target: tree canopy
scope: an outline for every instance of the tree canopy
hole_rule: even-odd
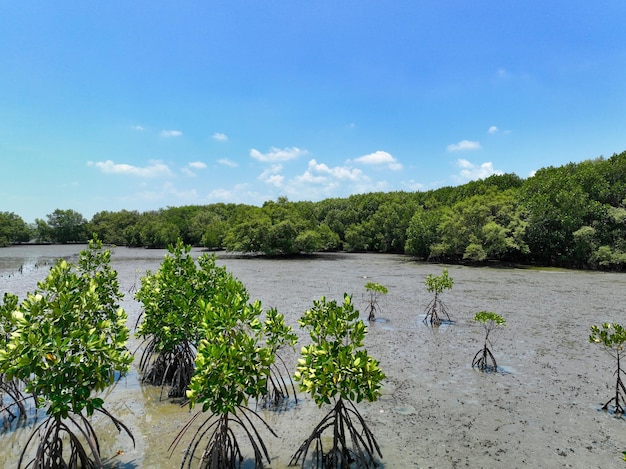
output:
[[[451,262],[484,263],[493,261],[584,268],[622,270],[626,265],[626,151],[607,158],[602,157],[562,166],[542,168],[525,180],[514,174],[495,175],[454,187],[449,186],[423,192],[376,192],[322,200],[318,202],[303,201],[291,202],[285,196],[259,206],[219,203],[210,205],[173,207],[141,213],[135,211],[99,212],[88,222],[78,213],[71,210],[57,210],[28,227],[18,215],[6,212],[0,213],[0,244],[20,243],[32,238],[59,243],[83,242],[94,233],[105,243],[164,248],[179,238],[187,244],[231,251],[278,256],[329,251],[404,253],[421,259]]]

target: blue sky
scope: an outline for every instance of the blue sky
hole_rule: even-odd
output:
[[[258,205],[284,195],[290,200],[315,200],[373,191],[428,190],[504,172],[526,178],[538,169],[626,151],[626,1],[411,0],[403,1],[342,0],[306,2],[293,0],[165,1],[58,1],[0,0],[0,211],[15,212],[29,223],[58,209],[75,209],[88,219],[101,210],[149,210],[181,205],[231,202]]]

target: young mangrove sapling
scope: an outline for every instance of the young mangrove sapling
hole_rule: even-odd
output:
[[[46,469],[102,468],[103,460],[97,435],[88,418],[97,411],[109,418],[119,431],[123,430],[133,439],[130,430],[103,407],[104,401],[98,394],[127,372],[133,357],[126,347],[129,331],[126,325],[127,314],[118,306],[121,298],[116,272],[110,268],[110,251],[102,249],[102,242],[91,240],[88,250],[81,251],[77,267],[61,259],[52,267],[46,279],[40,282],[34,293],[30,293],[12,313],[12,332],[6,348],[0,351],[0,371],[9,379],[18,379],[25,383],[25,392],[35,396],[37,407],[46,409],[47,418],[35,428],[25,444],[17,466],[21,468],[31,442],[38,441],[34,458],[24,466]]]
[[[9,379],[2,373],[0,373],[0,417],[5,427],[16,419],[21,419],[25,418],[27,409],[26,401],[30,396],[23,392],[25,383],[17,379]],[[7,292],[4,294],[2,303],[0,305],[0,350],[6,350],[8,346],[11,334],[15,329],[13,318],[13,313],[18,310],[19,300],[18,296]]]
[[[354,308],[350,296],[345,294],[343,304],[323,298],[314,302],[314,307],[305,312],[299,321],[300,325],[308,330],[312,343],[302,348],[294,379],[298,382],[302,391],[310,393],[317,405],[332,404],[332,408],[303,443],[292,458],[290,464],[300,464],[305,467],[308,453],[313,445],[311,466],[319,468],[362,468],[377,467],[375,456],[383,457],[373,434],[353,402],[374,401],[380,396],[380,387],[385,376],[379,367],[379,363],[368,354],[363,345],[367,327],[359,318],[359,311]],[[327,430],[333,433],[332,445],[328,448],[322,434]]]
[[[216,267],[215,257],[205,254],[199,257],[196,263],[190,254],[191,246],[186,245],[179,239],[176,244],[168,248],[168,252],[156,273],[148,271],[141,281],[141,285],[134,297],[142,304],[142,314],[138,320],[137,335],[145,340],[141,343],[144,347],[139,363],[139,368],[143,375],[142,380],[147,383],[163,387],[169,384],[168,398],[183,398],[193,373],[197,346],[203,335],[200,300],[208,300],[218,291],[226,275],[225,267]]]
[[[475,367],[483,371],[493,371],[497,370],[497,362],[489,347],[490,342],[489,335],[496,327],[504,325],[506,322],[503,317],[494,312],[482,311],[475,314],[474,320],[482,324],[485,332],[485,336],[483,348],[476,353],[472,362],[472,367]]]
[[[368,321],[374,321],[376,318],[376,313],[380,311],[380,307],[378,303],[380,296],[388,293],[388,289],[384,286],[378,283],[369,282],[365,284],[365,288],[368,293]]]
[[[624,371],[621,367],[621,360],[624,349],[624,345],[626,342],[626,330],[622,325],[614,323],[603,323],[601,328],[595,325],[591,325],[591,333],[589,339],[591,343],[598,343],[604,346],[605,350],[616,360],[616,370],[614,374],[616,376],[615,393],[613,397],[605,403],[602,409],[607,410],[612,402],[615,404],[614,409],[615,414],[623,415],[625,412],[624,402],[626,401],[626,388],[622,379],[622,375]]]
[[[434,298],[427,304],[425,312],[424,323],[428,323],[433,326],[439,326],[442,322],[442,317],[445,316],[445,321],[452,322],[445,305],[441,299],[440,296],[444,290],[453,288],[454,280],[448,275],[448,270],[444,268],[441,275],[437,276],[430,274],[426,277],[425,284],[429,293],[435,293]]]
[[[182,460],[181,467],[191,468],[193,464],[206,469],[239,468],[244,462],[244,452],[236,435],[243,434],[252,448],[254,468],[262,468],[264,459],[269,462],[269,453],[258,428],[266,428],[271,434],[276,435],[259,414],[247,406],[250,399],[262,400],[269,395],[268,384],[278,345],[291,342],[291,329],[285,325],[282,317],[275,310],[268,314],[275,323],[266,328],[259,318],[263,312],[260,301],[249,302],[249,296],[243,284],[229,274],[227,279],[209,300],[200,300],[202,327],[204,335],[198,346],[195,371],[187,392],[190,408],[200,406],[202,410],[195,414],[180,432],[170,447],[171,452],[199,419]],[[273,331],[270,339],[264,335],[269,330]],[[197,455],[200,462],[194,460]]]

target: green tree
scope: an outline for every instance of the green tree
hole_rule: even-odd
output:
[[[6,347],[0,350],[0,371],[9,379],[17,379],[26,383],[25,391],[36,397],[37,407],[46,408],[47,419],[35,427],[23,450],[18,466],[22,468],[22,463],[30,443],[38,438],[39,442],[35,457],[27,466],[53,468],[102,467],[102,459],[95,431],[88,419],[95,412],[102,413],[113,421],[118,430],[123,429],[133,438],[127,427],[103,408],[104,401],[98,394],[128,371],[132,358],[126,347],[129,331],[126,325],[127,314],[118,305],[122,297],[117,280],[117,273],[110,267],[110,252],[102,249],[102,243],[96,240],[90,242],[88,250],[81,251],[77,266],[60,259],[33,293],[29,293],[11,315],[12,331]]]
[[[0,246],[24,242],[28,242],[31,237],[31,231],[21,217],[12,212],[0,212]]]
[[[243,453],[233,426],[239,427],[247,437],[254,454],[255,468],[262,468],[264,459],[269,462],[269,453],[257,427],[259,422],[274,435],[276,435],[258,413],[248,407],[249,399],[265,402],[272,394],[269,383],[273,380],[272,368],[275,363],[277,350],[284,344],[294,344],[295,336],[284,323],[284,318],[274,310],[268,311],[265,324],[259,319],[263,311],[260,301],[249,302],[249,296],[243,284],[229,275],[212,297],[200,299],[202,330],[204,335],[199,344],[196,360],[196,369],[187,392],[190,408],[200,406],[202,410],[192,417],[190,423],[184,427],[172,445],[172,449],[176,447],[188,429],[190,424],[205,414],[209,414],[194,433],[182,460],[181,467],[190,467],[197,450],[201,448],[200,467],[216,469],[242,467]],[[199,446],[205,440],[204,447]]]
[[[148,271],[141,281],[141,285],[134,297],[142,304],[141,322],[136,332],[137,336],[144,339],[144,347],[139,364],[145,382],[163,387],[169,385],[168,397],[183,397],[193,374],[196,355],[196,347],[205,334],[202,321],[203,304],[219,293],[225,282],[231,281],[224,267],[216,267],[215,257],[205,254],[199,257],[197,263],[190,254],[191,246],[185,244],[179,239],[175,245],[171,245],[158,270],[154,273]]]
[[[134,245],[137,243],[129,243],[126,235],[127,231],[138,223],[141,215],[136,211],[131,211],[123,210],[118,212],[102,211],[94,214],[90,222],[90,228],[95,235],[105,243],[117,245]]]
[[[47,215],[47,223],[50,229],[50,233],[52,241],[57,243],[64,244],[74,242],[82,242],[87,241],[88,237],[86,230],[87,221],[80,213],[70,209],[66,210],[57,209],[52,213]]]
[[[411,219],[407,228],[405,248],[405,252],[419,257],[425,259],[430,258],[432,246],[441,241],[438,228],[442,215],[442,209],[438,208],[427,209],[422,206],[416,210]]]
[[[355,309],[349,295],[345,294],[342,304],[322,298],[315,301],[313,308],[307,310],[299,320],[299,324],[308,330],[312,343],[303,347],[294,378],[299,384],[301,390],[310,394],[319,407],[334,401],[332,410],[326,415],[300,447],[292,458],[290,465],[301,463],[304,468],[311,444],[323,453],[322,437],[326,429],[332,429],[333,443],[328,452],[313,457],[313,467],[350,467],[354,464],[358,467],[376,467],[375,455],[382,456],[373,434],[353,402],[374,401],[380,396],[380,387],[385,376],[379,367],[379,363],[369,355],[363,345],[367,328],[359,318],[359,311]]]

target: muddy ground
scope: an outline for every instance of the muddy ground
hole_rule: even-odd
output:
[[[442,297],[456,323],[434,329],[422,323],[424,307],[431,299],[423,283],[427,274],[441,274],[442,265],[419,263],[406,256],[363,254],[332,254],[285,260],[240,257],[218,253],[218,263],[226,265],[266,307],[275,306],[297,330],[297,319],[319,296],[340,300],[344,292],[351,293],[365,320],[365,283],[370,280],[385,285],[390,292],[381,299],[380,321],[371,323],[365,345],[387,375],[382,396],[378,402],[358,404],[382,448],[382,468],[455,468],[548,467],[599,468],[625,467],[621,453],[626,450],[626,421],[599,409],[614,394],[614,361],[600,346],[588,343],[590,325],[605,322],[626,322],[626,278],[623,274],[553,270],[447,266],[456,284]],[[140,383],[135,369],[106,395],[106,407],[133,429],[137,446],[102,422],[104,454],[110,457],[108,467],[131,468],[168,468],[180,465],[182,446],[170,453],[167,448],[190,415],[189,410],[159,399],[159,391]],[[272,458],[270,468],[285,468],[297,447],[328,410],[317,408],[308,397],[298,394],[299,403],[291,402],[285,410],[261,412],[279,437],[264,433]],[[132,326],[140,310],[132,295],[146,269],[156,270],[164,252],[115,248],[114,261],[126,299],[124,303]],[[45,275],[46,267],[33,268],[34,259],[59,253],[30,251],[25,261],[15,249],[10,256],[0,249],[0,290],[23,294]],[[471,368],[472,358],[482,345],[483,329],[472,320],[475,311],[493,310],[507,319],[507,325],[492,335],[492,350],[501,368],[499,373],[483,373]],[[13,468],[28,429],[20,428],[0,434],[0,466]],[[299,348],[284,357],[293,367]],[[309,343],[306,334],[299,329],[300,344]],[[14,269],[21,259],[24,263],[21,274]]]

